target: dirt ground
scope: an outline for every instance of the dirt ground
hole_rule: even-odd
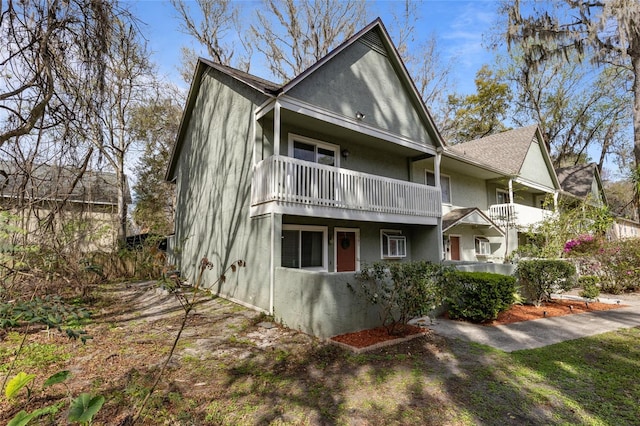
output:
[[[190,314],[173,356],[137,424],[196,425],[276,424],[317,425],[334,424],[336,418],[349,417],[349,424],[376,424],[394,421],[396,414],[380,404],[389,404],[384,396],[393,391],[395,382],[388,373],[396,368],[396,375],[408,375],[397,384],[404,386],[418,370],[431,371],[433,365],[443,365],[445,374],[435,381],[446,380],[451,388],[456,388],[455,373],[464,365],[475,368],[491,359],[479,361],[467,343],[447,340],[429,331],[419,339],[400,346],[389,347],[365,358],[348,355],[342,350],[305,334],[278,326],[263,315],[221,299],[203,298]],[[136,413],[168,355],[184,316],[184,310],[176,297],[159,288],[155,282],[112,284],[100,288],[92,307],[93,320],[84,327],[93,338],[83,345],[58,333],[39,330],[31,332],[11,374],[21,371],[36,374],[29,402],[24,393],[10,403],[0,398],[0,424],[4,424],[21,410],[30,411],[43,406],[58,405],[58,413],[42,418],[39,424],[64,425],[70,399],[84,392],[105,397],[106,402],[94,419],[95,425],[125,425]],[[419,416],[425,422],[435,424],[460,424],[452,401],[441,400],[437,393],[430,407],[448,407],[439,410],[405,400],[412,397],[408,393],[391,401],[404,408],[402,416]],[[21,338],[18,333],[7,333],[0,345],[0,366],[8,366],[14,358]],[[61,370],[69,370],[73,376],[67,382],[41,390],[45,378]],[[391,388],[373,396],[369,391],[380,381]],[[466,392],[466,386],[451,393]],[[2,368],[0,378],[4,379],[6,367]],[[396,424],[407,424],[403,419]]]
[[[57,332],[31,331],[26,340],[26,344],[57,346],[70,355],[68,360],[47,365],[31,366],[26,372],[38,375],[33,386],[33,398],[27,407],[27,411],[62,400],[66,392],[73,396],[86,392],[110,396],[93,424],[117,425],[122,423],[138,409],[133,406],[128,409],[123,404],[130,400],[139,402],[166,358],[184,316],[184,310],[175,296],[159,288],[155,282],[108,285],[97,298],[92,322],[85,328],[92,338],[85,344],[71,340]],[[175,352],[156,393],[162,398],[175,391],[183,398],[209,400],[211,395],[211,390],[204,376],[184,368],[198,360],[247,359],[253,357],[255,351],[292,350],[305,351],[321,342],[305,334],[286,329],[264,321],[264,316],[257,312],[245,309],[223,299],[203,297],[189,315]],[[62,370],[70,370],[73,378],[66,382],[68,389],[60,385],[43,392],[37,392],[39,386],[51,375]],[[11,404],[0,398],[0,425],[4,423],[25,407],[20,404],[24,399],[18,398]],[[17,347],[19,342],[9,334],[5,336],[3,344]],[[13,359],[7,355],[0,363],[7,364]],[[148,419],[142,424],[157,424]],[[22,370],[16,368],[11,376]]]

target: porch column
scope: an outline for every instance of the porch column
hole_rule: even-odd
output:
[[[276,100],[274,107],[274,151],[273,155],[280,155],[280,147],[281,125],[281,116],[280,112],[281,108],[280,102]]]
[[[553,211],[556,212],[558,208],[558,198],[559,194],[558,191],[555,191],[553,194]]]
[[[513,193],[513,180],[511,177],[508,182],[509,200],[509,204],[513,204],[514,200]]]
[[[442,154],[442,148],[436,148],[436,154],[434,164],[434,175],[435,185],[440,191],[440,209],[442,209],[442,190],[440,186],[440,169]],[[437,221],[438,248],[439,257],[441,261],[446,259],[446,255],[444,252],[443,236],[442,217],[439,217]]]
[[[436,154],[434,164],[434,170],[435,186],[441,190],[440,185],[440,167],[442,155],[442,150],[443,149],[439,148],[436,150]]]

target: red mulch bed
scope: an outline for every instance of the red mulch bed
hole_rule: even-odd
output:
[[[401,333],[399,334],[390,335],[386,327],[379,327],[372,329],[364,330],[332,337],[331,339],[338,342],[343,343],[356,348],[364,348],[379,343],[387,341],[410,336],[415,334],[424,333],[425,329],[417,326],[405,325]]]
[[[493,326],[538,319],[546,317],[562,316],[587,312],[608,310],[620,308],[627,305],[612,304],[597,302],[590,302],[586,303],[582,301],[555,299],[540,306],[528,305],[513,305],[510,309],[499,314],[497,319],[484,324]]]
[[[540,306],[526,305],[513,305],[510,309],[499,314],[497,319],[483,324],[489,326],[494,326],[549,317],[577,314],[586,312],[607,310],[620,308],[627,305],[611,304],[596,302],[588,302],[588,304],[583,301],[554,299],[550,302],[545,303]],[[364,348],[379,343],[404,337],[410,336],[415,334],[424,333],[425,329],[420,327],[410,325],[406,325],[402,333],[398,335],[390,335],[385,327],[381,327],[335,336],[330,339],[357,348]]]

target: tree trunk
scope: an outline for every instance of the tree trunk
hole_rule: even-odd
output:
[[[634,176],[638,177],[640,165],[640,55],[634,55],[631,59],[634,77],[633,88],[634,99],[633,114],[633,125],[634,143],[633,154],[634,152],[635,167]],[[640,197],[639,190],[640,182],[634,182],[634,204],[636,209],[637,219],[640,219]]]

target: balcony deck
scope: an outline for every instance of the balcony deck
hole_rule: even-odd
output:
[[[526,230],[539,224],[545,220],[553,216],[554,212],[552,211],[514,203],[509,204],[501,204],[491,205],[488,212],[489,218],[499,226],[504,227],[508,222],[510,227],[515,227],[521,230]]]
[[[251,205],[251,215],[254,216],[271,212],[287,214],[346,219],[388,222],[400,221],[404,223],[425,224],[434,225],[442,214],[439,189],[430,186],[373,175],[330,166],[317,164],[282,156],[272,156],[262,161],[255,166],[252,184]]]

